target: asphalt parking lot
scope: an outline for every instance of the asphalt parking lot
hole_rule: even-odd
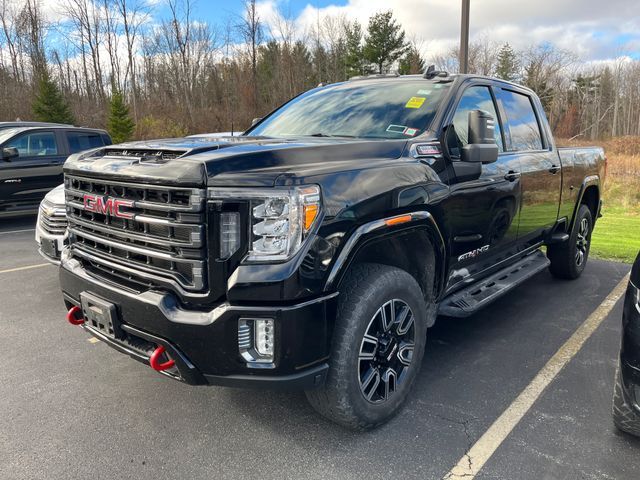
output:
[[[370,433],[352,433],[323,420],[307,405],[304,394],[187,386],[166,378],[100,343],[91,343],[86,333],[65,323],[55,267],[45,266],[33,243],[33,218],[0,222],[0,359],[0,479],[170,478],[201,479],[274,478],[337,479],[444,478],[503,413],[629,271],[628,265],[591,260],[582,278],[573,282],[556,281],[545,271],[477,315],[465,320],[441,319],[430,332],[423,368],[406,408],[390,423]],[[600,326],[534,402],[476,475],[477,479],[637,479],[640,441],[618,433],[611,424],[610,409],[622,306],[619,300]]]

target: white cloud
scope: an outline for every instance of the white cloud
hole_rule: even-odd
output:
[[[640,10],[636,0],[542,0],[536,1],[500,0],[471,1],[471,38],[485,36],[499,43],[508,42],[518,48],[524,48],[542,42],[549,42],[577,53],[585,60],[612,58],[627,53],[640,55]],[[391,9],[395,17],[403,26],[409,37],[422,41],[431,54],[439,53],[458,43],[459,35],[461,2],[456,0],[348,0],[346,5],[330,5],[319,9],[309,3],[295,20],[299,33],[310,31],[323,16],[340,16],[366,24],[369,17],[377,12]],[[286,1],[267,0],[259,3],[261,17],[266,24],[272,26],[279,6],[286,9]],[[628,40],[624,41],[623,35],[629,36]]]

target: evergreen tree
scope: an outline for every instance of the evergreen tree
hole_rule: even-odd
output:
[[[377,13],[370,18],[363,53],[365,59],[376,66],[378,73],[383,74],[395,62],[404,55],[407,50],[408,46],[405,40],[405,33],[399,24],[394,19],[391,11]]]
[[[509,43],[505,43],[501,48],[498,54],[496,72],[496,77],[509,81],[515,81],[518,77],[519,63],[515,52]]]
[[[119,92],[115,91],[112,96],[110,104],[110,109],[107,124],[107,128],[114,143],[121,143],[130,140],[135,130],[135,124],[130,115],[129,110],[124,101],[123,95]]]
[[[46,68],[40,76],[36,97],[32,105],[32,109],[35,120],[46,122],[70,124],[74,124],[75,121],[70,109],[61,92],[55,83],[51,78]]]
[[[345,63],[345,67],[347,78],[362,75],[369,73],[368,65],[364,58],[362,42],[363,40],[363,35],[362,28],[359,22],[355,21],[352,23],[345,25],[345,40],[346,44]]]
[[[425,63],[418,50],[414,44],[411,44],[407,52],[400,60],[399,67],[399,73],[403,75],[416,74],[423,73],[425,69]]]

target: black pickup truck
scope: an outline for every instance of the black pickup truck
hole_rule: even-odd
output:
[[[65,163],[65,187],[70,240],[62,256],[60,278],[69,322],[165,375],[192,384],[301,388],[321,415],[355,429],[371,428],[390,418],[403,403],[421,367],[427,331],[438,316],[466,317],[548,266],[555,276],[572,280],[581,274],[587,261],[591,233],[599,213],[605,158],[600,148],[557,149],[538,97],[527,88],[490,78],[430,71],[424,75],[367,77],[313,89],[289,101],[238,137],[201,140],[192,138],[130,143],[108,147],[72,157]]]
[[[41,202],[47,193],[63,182],[63,164],[69,155],[89,149],[112,144],[111,140],[106,131],[65,125],[34,122],[0,122],[0,218],[26,215],[36,213]]]

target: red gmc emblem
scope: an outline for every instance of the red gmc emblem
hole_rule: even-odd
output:
[[[134,201],[118,199],[110,197],[90,194],[85,194],[83,198],[84,200],[84,210],[120,218],[128,219],[132,219],[134,215],[131,213],[122,211],[121,207],[133,207]]]

